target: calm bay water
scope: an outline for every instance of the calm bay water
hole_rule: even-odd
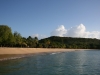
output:
[[[100,51],[98,50],[93,50],[89,51],[76,51],[72,52],[58,53],[48,53],[40,54],[36,54],[32,56],[27,57],[19,59],[12,60],[0,61],[0,75],[100,75]]]

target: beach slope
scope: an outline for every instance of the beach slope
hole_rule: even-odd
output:
[[[46,48],[0,48],[0,55],[3,54],[31,54],[36,53],[49,52],[62,52],[71,51],[84,50],[90,50],[88,49],[60,49]]]
[[[64,52],[75,51],[88,50],[90,49],[64,49],[50,48],[0,48],[0,60],[4,59],[5,60],[9,58],[13,58],[11,57],[15,58],[19,57],[17,58],[21,57],[32,54],[37,53],[42,53],[55,52]]]

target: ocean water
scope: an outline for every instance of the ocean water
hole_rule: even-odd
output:
[[[100,75],[100,51],[98,50],[92,50],[88,51],[77,51],[69,52],[53,53],[48,53],[36,54],[26,57],[18,59],[10,60],[0,61],[0,75]]]

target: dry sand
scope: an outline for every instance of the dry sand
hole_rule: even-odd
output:
[[[0,48],[0,59],[8,58],[12,57],[16,57],[28,54],[40,53],[51,52],[65,52],[68,51],[66,52],[70,51],[74,51],[87,50],[91,50],[89,49],[61,49],[47,48]]]
[[[63,49],[49,48],[0,48],[0,55],[3,54],[31,54],[35,53],[48,52],[60,52],[71,51],[84,50],[91,50],[89,49]]]

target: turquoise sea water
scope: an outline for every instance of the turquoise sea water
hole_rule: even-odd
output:
[[[32,56],[30,56],[23,58],[12,60],[0,61],[0,75],[100,75],[100,51],[98,50],[93,50],[89,51],[79,51],[58,53],[49,53],[35,54]]]

